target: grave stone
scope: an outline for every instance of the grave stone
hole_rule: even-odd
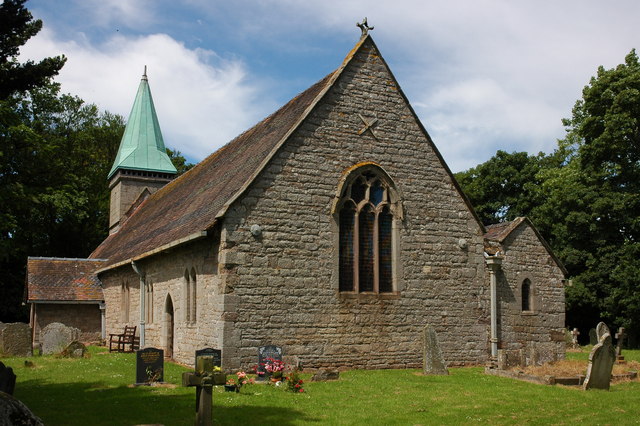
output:
[[[32,356],[31,328],[28,324],[22,323],[0,323],[0,354],[7,356]]]
[[[593,348],[589,356],[589,362],[586,377],[583,386],[584,390],[595,389],[604,389],[608,390],[610,387],[611,375],[615,358],[615,352],[612,343],[612,339],[608,327],[602,322],[598,324],[596,331],[598,338],[598,342]]]
[[[218,349],[206,348],[203,349],[197,350],[195,352],[195,363],[194,370],[197,372],[201,372],[212,371],[211,366],[221,367],[221,350]],[[197,364],[200,362],[200,366]]]
[[[339,378],[339,372],[338,370],[328,369],[320,369],[312,376],[311,381],[323,381],[338,380]]]
[[[163,374],[164,366],[164,350],[152,347],[148,347],[137,351],[136,352],[136,385],[149,384],[155,382],[163,382],[164,380]]]
[[[0,361],[0,391],[8,394],[13,395],[14,390],[15,388],[16,376],[13,372],[13,370],[11,367],[7,367]]]
[[[593,327],[592,329],[589,330],[589,335],[590,345],[595,345],[598,343],[598,339],[596,331]]]
[[[619,361],[624,361],[624,357],[622,354],[622,350],[624,342],[624,340],[627,336],[624,327],[620,327],[615,335],[616,340],[617,338],[616,350],[615,348],[616,355],[616,359]]]
[[[574,349],[578,348],[579,344],[578,343],[578,337],[580,334],[579,330],[576,328],[574,328],[571,333],[572,339],[572,345],[573,349]]]
[[[444,360],[437,338],[435,330],[431,325],[427,325],[424,330],[423,335],[423,374],[428,375],[448,375],[449,373]]]
[[[61,353],[62,357],[73,358],[83,358],[85,355],[87,350],[85,345],[82,342],[74,341],[68,345]]]
[[[80,330],[76,328],[70,327],[58,322],[54,322],[49,324],[43,328],[41,332],[42,350],[42,354],[46,355],[51,354],[59,354],[74,341],[79,340],[80,334]]]
[[[0,425],[5,426],[21,425],[40,426],[44,426],[42,420],[33,414],[26,405],[8,393],[0,392]]]
[[[283,353],[282,348],[278,346],[274,345],[267,345],[259,347],[258,352],[258,363],[257,372],[260,373],[260,372],[265,373],[262,375],[258,374],[258,380],[264,380],[267,373],[265,369],[265,364],[269,358],[279,361],[282,361]]]

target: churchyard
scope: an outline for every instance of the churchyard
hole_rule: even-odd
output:
[[[223,386],[213,386],[213,424],[268,424],[291,425],[312,423],[335,424],[455,424],[482,423],[503,424],[626,424],[640,418],[640,383],[638,379],[614,383],[609,391],[595,390],[585,391],[580,387],[542,385],[508,378],[485,375],[482,367],[449,368],[449,375],[422,375],[422,370],[401,370],[351,371],[341,372],[338,381],[310,382],[311,374],[303,374],[304,392],[287,392],[284,386],[269,384],[254,384],[243,386],[239,393],[225,391]],[[62,358],[51,355],[28,357],[3,357],[0,361],[12,368],[17,377],[14,396],[21,400],[48,425],[127,425],[142,424],[193,425],[195,416],[195,388],[183,386],[182,374],[195,369],[165,361],[163,375],[164,384],[153,386],[136,386],[136,353],[110,353],[103,347],[90,347],[85,358]],[[567,359],[582,362],[585,370],[590,347],[583,347],[567,353]],[[631,366],[640,361],[640,350],[624,350],[625,359]]]

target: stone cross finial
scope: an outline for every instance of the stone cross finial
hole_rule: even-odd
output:
[[[623,359],[622,355],[621,354],[622,349],[624,340],[627,336],[625,332],[625,328],[624,327],[620,327],[615,335],[615,337],[617,340],[616,351],[616,355],[617,359]]]
[[[367,35],[369,30],[373,30],[374,28],[373,26],[369,27],[367,22],[367,18],[365,17],[361,23],[357,23],[356,25],[360,28],[362,32],[362,36],[363,36]]]

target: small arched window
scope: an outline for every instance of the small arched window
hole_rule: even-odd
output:
[[[529,312],[533,311],[533,298],[531,281],[527,277],[522,283],[521,291],[522,309],[523,312]]]
[[[395,215],[398,210],[396,193],[389,177],[378,166],[368,165],[357,169],[350,174],[342,188],[336,211],[336,217],[339,223],[339,291],[344,292],[367,293],[390,293],[394,291],[393,229]]]

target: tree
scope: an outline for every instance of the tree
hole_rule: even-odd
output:
[[[491,159],[467,171],[458,173],[455,176],[482,221],[486,225],[512,220],[520,216],[529,216],[534,208],[540,203],[537,188],[540,182],[537,177],[538,173],[548,160],[542,153],[535,156],[529,155],[525,152],[515,152],[510,154],[500,150]]]
[[[48,83],[52,77],[58,74],[67,59],[63,56],[46,58],[37,63],[31,60],[21,64],[17,60],[20,46],[24,45],[29,39],[37,34],[42,29],[42,20],[33,20],[32,14],[24,7],[25,0],[6,0],[0,4],[0,100],[6,99],[13,94],[23,92],[37,87],[41,87]]]

